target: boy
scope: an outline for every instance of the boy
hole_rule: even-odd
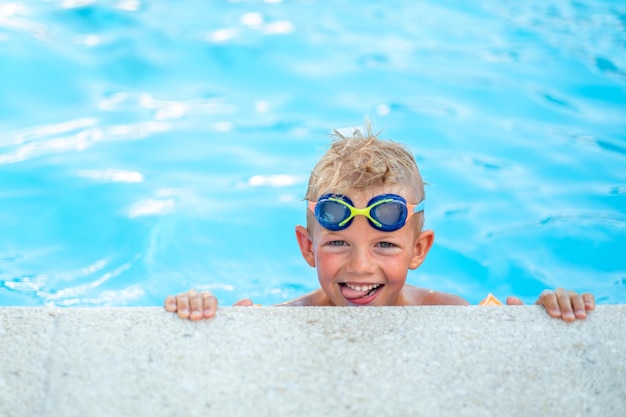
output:
[[[426,257],[434,241],[434,231],[422,229],[424,221],[424,185],[412,153],[400,144],[378,139],[367,124],[365,134],[356,129],[352,137],[344,137],[339,131],[334,131],[334,142],[312,171],[305,199],[308,201],[307,228],[298,225],[295,230],[298,244],[305,261],[316,269],[321,288],[294,300],[281,304],[287,306],[372,306],[469,305],[464,299],[454,295],[425,289],[405,284],[408,270],[418,268]],[[548,315],[568,321],[586,318],[586,311],[594,309],[594,297],[587,293],[582,295],[559,289],[542,293],[536,303],[545,306]],[[174,296],[167,296],[165,303],[166,310],[192,320],[214,317],[217,307],[217,299],[209,292],[191,291]],[[522,305],[521,300],[509,296],[507,305]],[[245,299],[234,305],[251,306],[253,301]]]

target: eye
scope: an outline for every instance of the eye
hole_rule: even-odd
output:
[[[377,245],[382,248],[395,248],[396,246],[396,245],[390,242],[388,242],[382,241],[384,242],[379,242]]]
[[[325,245],[332,246],[346,246],[347,244],[345,241],[341,240],[332,240],[334,241],[330,241]]]

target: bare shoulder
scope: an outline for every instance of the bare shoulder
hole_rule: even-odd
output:
[[[467,301],[456,295],[413,286],[407,285],[405,288],[405,294],[409,305],[470,305]]]
[[[331,305],[326,295],[321,288],[320,288],[302,296],[298,298],[284,303],[278,304],[278,306],[329,306]]]

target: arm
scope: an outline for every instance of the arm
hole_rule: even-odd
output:
[[[216,297],[208,291],[197,292],[194,289],[174,296],[167,296],[165,302],[165,309],[169,312],[176,312],[180,318],[194,320],[209,319],[215,316],[217,309],[218,301]],[[252,306],[252,301],[244,298],[233,305],[238,306]]]
[[[590,293],[585,293],[581,295],[575,292],[560,288],[555,290],[543,290],[535,304],[544,306],[548,314],[554,318],[560,318],[567,322],[574,322],[576,319],[583,320],[587,317],[587,312],[595,309],[595,301],[594,296]],[[508,297],[506,301],[508,305],[522,305],[523,303],[519,298],[513,297]]]

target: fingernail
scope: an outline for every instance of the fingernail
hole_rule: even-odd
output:
[[[214,311],[210,308],[204,310],[204,315],[206,316],[210,316],[213,312]]]

